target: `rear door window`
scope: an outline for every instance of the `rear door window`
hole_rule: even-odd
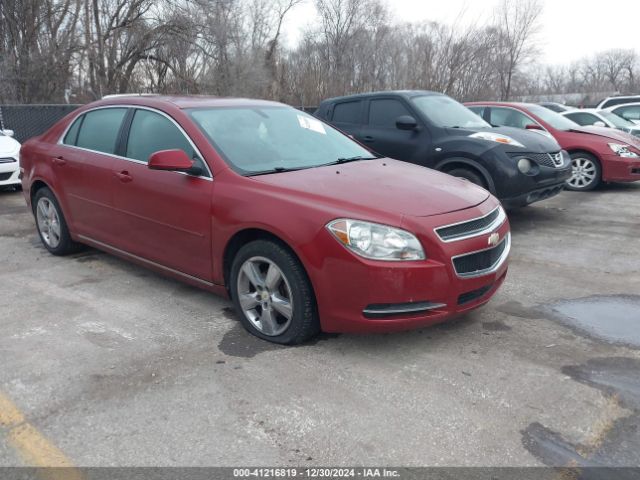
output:
[[[396,99],[375,99],[370,101],[368,122],[370,127],[387,128],[391,128],[396,129],[396,121],[400,116],[407,115],[411,115],[410,111],[405,107],[403,103]]]
[[[528,125],[536,123],[523,113],[517,110],[509,108],[493,107],[491,109],[491,119],[490,124],[498,126],[505,126],[523,129]]]
[[[481,106],[469,106],[468,108],[482,118],[484,118],[484,115],[485,107]]]
[[[76,146],[92,150],[109,154],[114,154],[116,150],[116,146],[122,122],[127,112],[127,108],[102,108],[102,109],[91,111],[85,114],[77,136]]]
[[[361,115],[362,101],[349,101],[335,104],[332,117],[332,123],[352,124],[356,125],[361,123]]]
[[[577,113],[572,113],[565,115],[572,120],[582,126],[588,126],[593,124],[598,121],[603,121],[594,115],[588,113],[580,112],[575,112]]]

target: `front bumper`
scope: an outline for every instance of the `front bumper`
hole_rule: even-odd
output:
[[[632,182],[640,180],[640,159],[623,158],[614,154],[610,155],[606,154],[601,156],[602,166],[602,180],[608,182]]]
[[[327,233],[320,233],[319,246],[324,253],[320,270],[311,269],[310,274],[316,295],[322,328],[326,332],[356,333],[401,331],[436,324],[479,307],[489,301],[506,278],[508,249],[493,269],[477,276],[461,277],[455,271],[452,260],[455,256],[487,249],[488,234],[453,242],[446,243],[438,240],[434,232],[434,228],[486,215],[497,206],[497,200],[493,199],[471,209],[430,217],[413,217],[404,221],[402,227],[417,234],[427,253],[427,260],[414,262],[391,262],[371,261],[357,256],[340,245]],[[502,241],[508,241],[510,236],[507,219],[494,230]]]
[[[563,191],[565,187],[565,183],[571,176],[570,174],[567,178],[559,183],[554,184],[515,196],[508,198],[502,198],[501,201],[505,209],[523,207],[532,203],[550,198],[558,194]]]
[[[505,149],[495,149],[492,153],[492,162],[499,162],[502,168],[498,169],[494,178],[495,194],[506,208],[520,207],[555,196],[563,190],[565,182],[571,177],[572,173],[571,159],[566,152],[562,152],[562,162],[561,166],[555,166],[549,153],[510,152]],[[518,160],[525,158],[531,161],[534,167],[529,174],[521,173],[517,166]]]
[[[18,185],[22,182],[19,177],[20,170],[19,163],[17,160],[13,162],[3,163],[5,162],[0,163],[0,186],[9,186]]]

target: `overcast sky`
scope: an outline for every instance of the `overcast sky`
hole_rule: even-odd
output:
[[[542,52],[541,62],[551,64],[568,63],[595,52],[612,48],[640,48],[640,0],[543,0],[544,10],[541,22],[542,28],[537,38]],[[434,20],[452,24],[459,17],[459,13],[464,10],[463,24],[481,21],[488,18],[492,9],[496,4],[497,0],[387,0],[396,19],[403,21]],[[298,6],[290,14],[286,27],[287,42],[290,46],[295,44],[305,26],[311,25],[316,14],[313,5],[313,0],[305,0],[306,3]]]

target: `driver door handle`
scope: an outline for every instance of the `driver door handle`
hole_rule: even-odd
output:
[[[134,177],[131,177],[127,171],[123,171],[119,172],[114,172],[114,174],[120,181],[124,183],[128,183],[132,181]]]
[[[53,164],[59,166],[63,166],[67,163],[65,159],[61,156],[55,156],[57,157],[52,157]]]
[[[375,140],[374,137],[367,135],[363,137],[363,141],[366,142],[373,142]]]

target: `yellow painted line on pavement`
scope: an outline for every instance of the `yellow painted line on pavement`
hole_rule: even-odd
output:
[[[40,477],[46,480],[81,480],[83,477],[61,450],[51,443],[48,439],[26,420],[25,416],[11,400],[0,392],[0,429],[5,430],[5,437],[9,445],[19,454],[26,466],[43,468],[39,473]]]
[[[7,397],[0,393],[0,427],[5,428],[10,428],[25,422],[25,419],[23,415],[20,411]]]

